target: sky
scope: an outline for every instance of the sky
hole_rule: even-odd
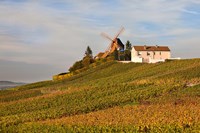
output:
[[[172,57],[191,58],[200,58],[200,0],[111,0],[37,0],[0,0],[0,80],[8,80],[20,82],[34,82],[44,80],[49,80],[56,74],[68,71],[68,68],[76,61],[82,59],[87,46],[90,46],[94,55],[105,50],[108,46],[110,42],[99,34],[103,32],[107,33],[112,39],[122,26],[126,29],[120,36],[120,38],[124,44],[128,40],[134,45],[166,45],[171,49]]]

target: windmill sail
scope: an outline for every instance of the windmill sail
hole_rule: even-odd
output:
[[[106,34],[104,33],[101,34],[102,36],[112,42],[110,44],[104,53],[102,57],[103,58],[107,57],[109,54],[113,53],[115,49],[117,49],[121,51],[125,50],[124,49],[124,45],[119,38],[118,38],[120,34],[124,31],[124,27],[123,26],[115,36],[113,39]]]

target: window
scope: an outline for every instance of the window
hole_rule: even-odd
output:
[[[140,50],[139,52],[138,50],[138,56],[142,55],[141,54]]]
[[[162,54],[160,51],[160,56]]]
[[[153,54],[154,55],[157,53],[154,51]]]
[[[147,56],[151,55],[150,54],[150,52],[147,52]]]

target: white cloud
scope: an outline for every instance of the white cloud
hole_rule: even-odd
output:
[[[185,9],[182,9],[182,11],[190,14],[199,15],[200,13],[196,11],[189,10]]]

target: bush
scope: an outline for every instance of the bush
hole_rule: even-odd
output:
[[[75,71],[84,67],[83,62],[82,64],[82,60],[75,62],[72,67],[69,68],[70,73],[71,72]]]

